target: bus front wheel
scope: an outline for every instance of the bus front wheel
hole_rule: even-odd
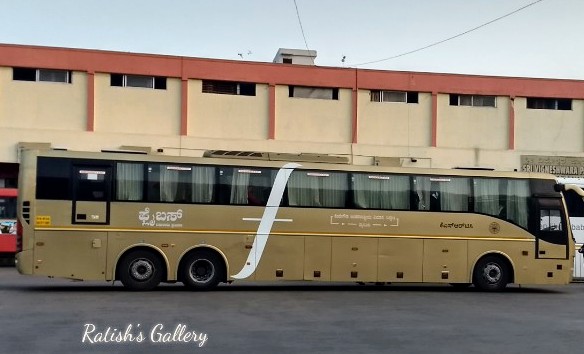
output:
[[[474,269],[473,276],[473,284],[478,288],[484,291],[499,291],[505,288],[510,278],[510,270],[507,264],[503,258],[499,256],[486,256],[478,261]]]
[[[200,250],[188,255],[184,262],[181,270],[182,272],[182,280],[186,287],[196,290],[208,290],[215,287],[224,277],[225,268],[222,259],[214,252],[206,250]]]
[[[144,291],[153,289],[162,281],[163,271],[163,264],[159,257],[150,251],[144,250],[136,250],[125,255],[120,262],[118,268],[118,273],[119,279],[125,287],[131,290]]]

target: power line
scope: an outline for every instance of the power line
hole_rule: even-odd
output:
[[[485,23],[466,31],[456,35],[434,43],[425,46],[417,49],[386,58],[367,62],[356,64],[352,64],[353,67],[366,65],[381,62],[386,61],[407,55],[418,52],[423,50],[443,43],[462,36],[486,26],[502,19],[510,16],[525,9],[545,0],[538,0],[533,2],[511,12]]]
[[[294,0],[294,3],[298,20],[305,45],[307,50],[309,50],[309,47],[306,38],[302,23],[298,8],[296,1],[297,0]]]

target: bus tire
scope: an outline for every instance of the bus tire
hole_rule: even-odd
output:
[[[507,285],[510,278],[510,270],[508,264],[502,257],[490,255],[492,256],[487,256],[480,259],[475,266],[473,273],[473,284],[479,289],[485,291],[502,291]]]
[[[127,289],[137,291],[146,291],[154,289],[162,281],[163,273],[163,263],[159,256],[152,251],[144,250],[135,250],[125,255],[120,261],[118,265],[118,273],[119,279]]]
[[[225,278],[225,269],[224,262],[218,254],[209,250],[197,250],[187,256],[185,260],[182,264],[181,274],[181,278],[185,286],[194,290],[208,290],[217,286],[219,282]]]

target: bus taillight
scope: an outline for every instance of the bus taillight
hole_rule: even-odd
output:
[[[17,232],[16,249],[16,253],[18,253],[22,251],[23,247],[23,241],[22,243],[23,235],[23,228],[21,223],[20,220],[17,220]]]

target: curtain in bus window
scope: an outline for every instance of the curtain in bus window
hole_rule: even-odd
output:
[[[191,198],[191,167],[166,165],[160,165],[160,201],[169,202],[183,202],[181,203],[189,202]]]
[[[414,178],[414,189],[416,200],[417,207],[416,210],[430,210],[431,186],[430,177],[424,177],[418,176]]]
[[[234,168],[231,180],[230,204],[233,204],[259,206],[265,206],[267,203],[275,177],[274,171],[270,169],[259,168],[255,168]]]
[[[211,203],[213,200],[213,195],[215,179],[215,167],[194,167],[192,174],[192,197],[191,201],[197,203]]]
[[[435,190],[439,192],[440,208],[441,211],[468,211],[468,204],[470,192],[469,179],[467,178],[440,177],[438,178],[432,178],[431,181],[436,182],[438,186]]]
[[[348,185],[347,179],[345,173],[325,172],[293,171],[288,182],[288,195],[289,205],[294,206],[321,207],[345,207],[346,199],[346,193]]]
[[[288,181],[288,197],[290,206],[304,206],[313,207],[320,206],[319,181],[317,176],[310,176],[304,171],[293,171]]]
[[[160,201],[170,202],[174,202],[178,187],[178,171],[174,170],[169,170],[166,166],[162,165],[160,169]]]
[[[346,193],[348,185],[347,176],[343,173],[329,173],[329,177],[321,179],[322,183],[321,194],[322,196],[321,201],[323,207],[345,207],[346,203]]]
[[[239,170],[235,169],[232,177],[230,203],[233,204],[248,204],[248,193],[250,178],[251,173],[248,173],[244,170]]]
[[[529,184],[527,180],[508,180],[507,187],[507,218],[517,224],[525,228],[528,228],[528,207],[529,209],[528,201],[530,194]]]
[[[474,210],[476,212],[494,216],[499,216],[502,208],[500,201],[500,180],[494,179],[474,178],[474,195],[475,199]]]
[[[385,175],[353,174],[353,181],[354,201],[357,207],[368,209],[409,209],[410,200],[409,195],[409,176]]]
[[[116,184],[116,200],[133,201],[143,200],[144,168],[142,164],[126,163],[117,163]]]

